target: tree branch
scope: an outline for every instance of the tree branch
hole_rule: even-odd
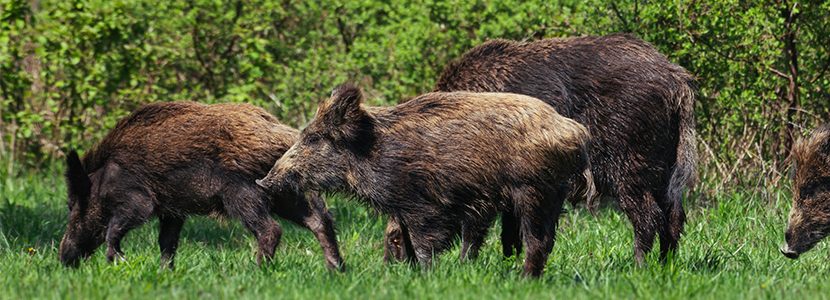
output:
[[[628,22],[626,18],[624,18],[621,12],[617,6],[615,1],[611,1],[611,9],[620,20],[623,24],[624,30],[627,32],[631,32],[631,30]]]
[[[790,80],[790,76],[774,68],[770,67],[767,69],[776,75],[784,79]]]
[[[808,82],[811,84],[815,83],[817,81],[823,77],[825,72],[829,69],[830,69],[830,57],[827,57],[829,58],[825,61],[824,65],[814,78],[813,78]]]

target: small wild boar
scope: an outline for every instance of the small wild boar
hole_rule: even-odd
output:
[[[281,237],[281,228],[269,215],[273,213],[309,228],[315,235],[323,249],[328,267],[338,269],[343,267],[336,240],[333,222],[321,197],[310,192],[307,196],[289,191],[270,193],[255,184],[255,180],[265,175],[273,164],[298,138],[297,130],[283,125],[261,108],[244,104],[227,104],[205,105],[192,102],[173,102],[146,105],[119,121],[113,130],[81,159],[73,150],[67,156],[67,172],[69,221],[60,246],[60,259],[66,266],[77,266],[80,259],[88,257],[105,241],[107,246],[106,257],[110,261],[123,257],[120,240],[132,229],[155,217],[160,220],[159,240],[162,267],[172,267],[181,229],[187,217],[196,214],[224,215],[240,219],[258,240],[257,262],[272,258]]]
[[[321,104],[314,119],[300,134],[300,138],[277,162],[265,178],[256,182],[268,190],[342,191],[355,196],[381,213],[393,216],[399,221],[406,240],[404,245],[412,250],[418,262],[425,266],[431,265],[432,257],[446,250],[463,227],[476,228],[489,226],[499,212],[515,210],[528,255],[525,261],[524,274],[539,277],[552,248],[558,219],[565,197],[570,191],[569,179],[582,176],[587,169],[586,143],[589,139],[587,130],[575,121],[562,117],[548,105],[534,98],[522,95],[491,93],[432,93],[423,95],[388,109],[368,109],[361,106],[362,92],[354,86],[344,85],[334,90],[330,99]],[[589,185],[589,176],[582,180]]]
[[[694,78],[683,68],[674,64],[647,42],[626,33],[606,36],[546,39],[528,42],[492,40],[471,49],[444,69],[435,86],[437,92],[467,91],[476,92],[501,92],[522,94],[537,98],[547,103],[564,116],[573,119],[587,127],[592,137],[589,153],[592,171],[600,195],[615,199],[634,226],[634,260],[642,266],[646,254],[652,249],[655,237],[659,235],[661,260],[676,249],[686,220],[681,198],[683,189],[694,182],[697,160],[694,112],[695,93]],[[505,256],[521,250],[513,215],[508,212],[503,215],[502,242]],[[392,217],[387,228],[386,257],[406,258],[399,243],[401,231]],[[461,238],[465,248],[480,248],[480,241]]]
[[[791,153],[794,164],[793,201],[785,234],[786,244],[780,250],[782,254],[791,259],[796,259],[803,253],[809,250],[830,233],[830,123],[816,129],[808,138],[801,140],[794,145]]]

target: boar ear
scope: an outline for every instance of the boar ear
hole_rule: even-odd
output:
[[[70,201],[74,201],[71,199],[77,199],[80,201],[86,201],[90,194],[91,186],[91,182],[85,169],[76,151],[71,149],[66,158],[67,166],[65,177],[67,182],[67,186],[70,196]],[[70,207],[71,207],[73,203],[69,203]]]
[[[328,122],[333,125],[341,125],[353,118],[360,115],[360,106],[363,97],[360,88],[348,83],[337,87],[332,91],[326,111],[326,118]]]
[[[365,110],[360,106],[363,96],[361,90],[357,87],[351,84],[343,84],[332,91],[331,97],[318,113],[322,115],[322,119],[330,128],[332,137],[340,141],[344,142],[347,148],[351,148],[356,154],[361,155],[366,154],[372,147],[375,141],[374,131],[375,119]]]

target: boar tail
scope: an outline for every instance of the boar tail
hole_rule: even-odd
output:
[[[690,78],[678,87],[676,94],[674,96],[678,110],[679,120],[679,138],[677,147],[676,160],[672,172],[666,196],[670,206],[670,210],[668,213],[670,232],[674,239],[679,239],[682,232],[685,221],[685,214],[682,201],[682,193],[684,188],[692,186],[696,180],[697,152],[696,145],[694,111],[695,93],[694,84]]]
[[[567,196],[572,205],[576,205],[582,199],[586,199],[586,206],[592,215],[596,215],[596,209],[598,205],[594,199],[596,198],[596,188],[592,171],[592,167],[589,154],[590,138],[586,138],[585,142],[581,146],[580,153],[579,166],[582,170],[581,176],[575,176],[571,179],[573,191]],[[585,133],[587,137],[587,129]]]
[[[596,192],[596,188],[592,172],[592,167],[590,159],[588,152],[587,146],[583,147],[582,154],[585,160],[585,168],[583,171],[582,175],[584,182],[584,196],[586,200],[588,210],[592,215],[596,216],[596,213],[598,205],[597,201],[595,201]]]

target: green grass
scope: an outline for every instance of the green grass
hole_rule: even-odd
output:
[[[185,225],[175,271],[159,271],[156,238],[157,222],[153,221],[130,233],[124,242],[127,262],[107,264],[101,249],[78,269],[65,269],[57,260],[57,248],[66,220],[65,189],[60,172],[48,174],[30,173],[24,176],[0,180],[0,299],[53,298],[261,298],[470,298],[474,299],[519,298],[739,298],[829,297],[830,289],[827,280],[830,269],[826,247],[823,243],[797,261],[786,260],[776,250],[781,241],[788,201],[784,191],[771,200],[740,193],[721,195],[706,202],[715,204],[690,203],[687,227],[679,255],[665,265],[660,264],[653,252],[644,268],[633,267],[630,224],[623,215],[612,209],[602,210],[596,218],[580,209],[563,215],[556,245],[540,281],[520,278],[521,259],[502,259],[497,236],[498,226],[493,229],[480,258],[474,262],[458,263],[458,246],[442,256],[431,270],[425,271],[405,265],[385,265],[382,261],[381,239],[384,221],[357,202],[329,198],[329,205],[336,218],[339,239],[348,270],[342,274],[326,271],[319,247],[310,232],[281,220],[285,233],[274,262],[260,267],[254,263],[255,242],[236,220],[219,221],[206,218],[193,218]]]

